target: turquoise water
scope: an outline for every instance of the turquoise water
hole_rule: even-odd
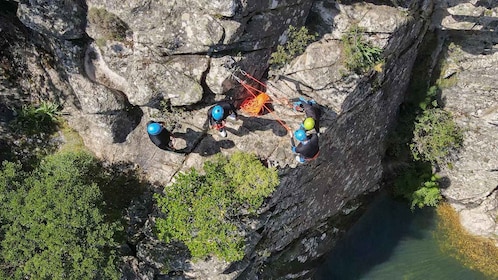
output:
[[[365,214],[343,239],[339,241],[336,247],[327,257],[325,261],[320,267],[316,276],[315,280],[348,280],[352,279],[385,280],[395,280],[399,279],[408,280],[475,280],[488,279],[482,273],[465,268],[455,259],[441,252],[434,237],[434,231],[436,227],[436,215],[434,209],[430,208],[418,210],[411,212],[406,201],[396,201],[385,194],[381,194],[372,204]]]

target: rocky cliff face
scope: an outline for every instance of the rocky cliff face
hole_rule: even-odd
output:
[[[496,71],[498,63],[498,4],[494,1],[471,1],[465,4],[458,1],[450,1],[440,4],[439,10],[443,11],[436,16],[442,27],[441,36],[445,39],[443,53],[442,70],[441,75],[446,86],[442,90],[442,96],[446,109],[452,112],[456,118],[457,122],[465,130],[464,146],[458,155],[458,160],[451,166],[446,168],[445,172],[451,182],[448,188],[443,190],[444,195],[460,214],[462,224],[470,233],[494,239],[498,243],[498,228],[497,224],[498,210],[498,151],[497,147],[498,139],[498,83],[496,79]]]
[[[264,208],[260,220],[255,222],[245,260],[231,266],[214,260],[192,263],[173,246],[157,241],[151,231],[154,219],[148,200],[130,207],[132,225],[131,242],[137,249],[136,255],[127,257],[126,279],[153,279],[166,276],[161,273],[168,255],[175,253],[176,260],[169,262],[170,270],[185,273],[177,278],[194,277],[201,279],[246,279],[307,278],[313,274],[309,269],[334,243],[337,238],[358,215],[365,195],[378,189],[387,134],[395,119],[407,85],[420,43],[429,26],[433,3],[429,0],[394,1],[257,1],[133,1],[25,0],[17,2],[7,1],[8,9],[1,13],[1,81],[2,103],[10,106],[17,99],[51,98],[62,104],[69,122],[83,137],[86,145],[100,157],[113,162],[121,161],[135,163],[152,182],[164,185],[179,171],[201,166],[203,161],[216,153],[229,154],[237,150],[252,151],[281,169],[282,183]],[[245,116],[228,124],[229,137],[225,139],[206,129],[206,111],[213,102],[229,96],[240,98],[244,93],[232,75],[243,78],[239,72],[232,72],[234,65],[261,80],[266,74],[272,46],[285,42],[288,25],[300,26],[306,23],[320,34],[318,41],[310,45],[305,52],[279,73],[279,78],[267,82],[275,113],[292,128],[296,129],[303,116],[288,108],[288,100],[300,96],[315,99],[324,109],[319,159],[298,167],[290,150],[286,129],[275,120],[275,115],[269,114],[257,118]],[[350,73],[344,66],[344,53],[340,38],[353,24],[364,28],[369,39],[384,50],[385,62],[363,76]],[[152,118],[166,121],[188,153],[181,155],[158,150],[149,140],[145,132],[145,123]],[[488,171],[489,179],[475,203],[492,200],[493,173]],[[487,98],[479,114],[491,118],[493,106]],[[459,103],[457,93],[448,97],[448,106]],[[492,140],[493,124],[487,124],[486,135]],[[493,158],[489,157],[486,168],[493,169]],[[465,164],[457,165],[453,172],[465,169]],[[481,91],[493,96],[491,88]],[[446,195],[453,198],[449,188]]]

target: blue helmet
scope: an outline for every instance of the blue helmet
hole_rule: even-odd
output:
[[[221,120],[222,119],[224,114],[224,110],[220,105],[216,105],[212,110],[212,117],[217,121]]]
[[[155,122],[148,124],[147,128],[147,132],[151,135],[157,135],[161,132],[162,128],[162,126],[158,123]]]
[[[306,140],[307,138],[307,136],[305,130],[301,129],[299,129],[294,132],[294,136],[297,140],[302,141]]]

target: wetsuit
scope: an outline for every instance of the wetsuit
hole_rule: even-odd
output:
[[[299,143],[295,149],[296,154],[297,153],[301,155],[300,156],[306,159],[310,159],[316,156],[319,151],[319,147],[318,138],[317,134],[314,133],[309,136],[308,135],[308,140],[305,145],[303,142]]]
[[[167,130],[167,129],[162,126],[162,130],[159,134],[155,135],[148,134],[151,141],[158,147],[163,150],[172,151],[176,151],[170,147],[171,138],[170,140],[171,133]],[[148,125],[154,122],[150,121],[146,124]]]
[[[315,123],[315,127],[314,128],[316,132],[316,133],[320,133],[319,128],[320,130],[320,125],[319,125],[321,114],[321,110],[319,106],[315,103],[310,105],[310,104],[306,102],[302,102],[301,105],[303,108],[306,115],[306,117],[310,117],[314,119]]]
[[[207,113],[209,124],[209,126],[219,125],[223,125],[223,121],[230,115],[233,114],[237,116],[236,110],[233,104],[227,101],[220,101],[214,106],[209,109]],[[213,108],[217,105],[218,105],[222,107],[224,112],[222,118],[219,120],[215,120],[212,115],[212,112]]]

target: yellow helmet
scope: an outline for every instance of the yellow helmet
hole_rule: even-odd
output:
[[[313,118],[309,117],[305,119],[303,123],[303,127],[307,130],[310,130],[314,128],[315,124],[315,122]]]

